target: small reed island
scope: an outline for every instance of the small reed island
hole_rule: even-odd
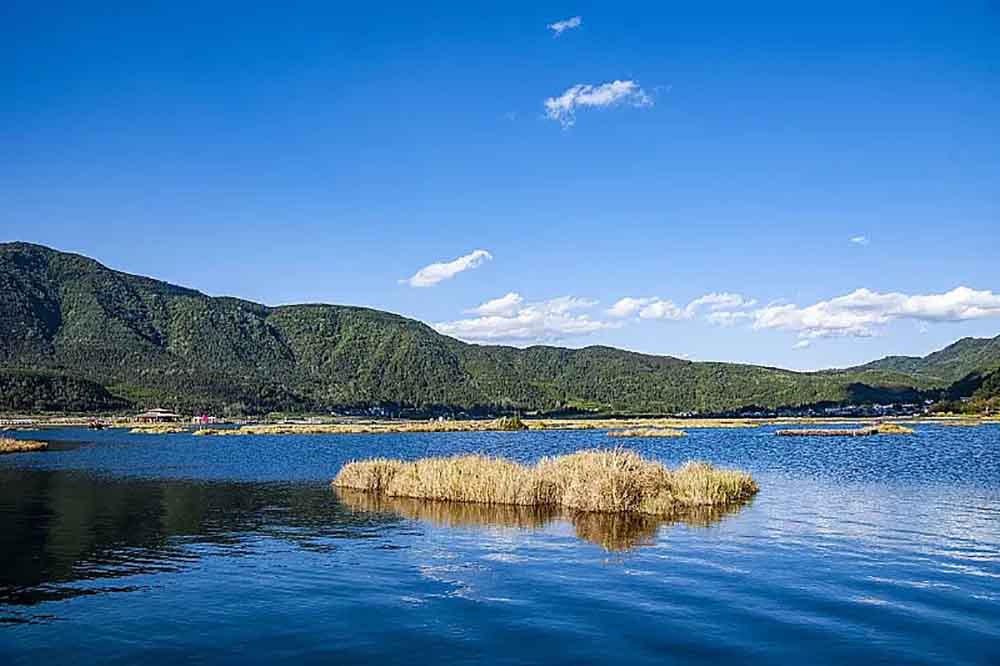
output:
[[[726,517],[739,511],[742,505],[701,506],[685,508],[669,515],[654,515],[638,513],[612,513],[567,511],[555,506],[528,506],[454,502],[392,497],[344,488],[334,488],[334,492],[342,504],[353,511],[401,516],[446,527],[482,526],[536,529],[560,519],[569,520],[579,538],[597,545],[610,552],[622,552],[654,543],[661,527],[679,524],[695,527],[709,527],[717,524]]]
[[[0,454],[30,452],[46,450],[49,445],[45,442],[25,440],[21,440],[10,438],[0,438]]]
[[[636,513],[666,516],[688,507],[723,506],[746,502],[758,492],[758,486],[750,475],[741,471],[717,468],[704,462],[689,462],[674,471],[629,450],[589,450],[561,456],[544,458],[531,467],[504,459],[480,455],[428,458],[411,462],[382,458],[352,462],[344,466],[332,483],[334,487],[364,491],[382,496],[502,505],[553,507],[585,512]]]
[[[775,433],[780,436],[805,437],[852,437],[882,435],[901,435],[914,433],[914,429],[896,424],[879,424],[875,426],[852,429],[791,429],[779,430]]]

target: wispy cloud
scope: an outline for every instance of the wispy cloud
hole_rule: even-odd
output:
[[[409,278],[403,279],[399,283],[408,284],[412,287],[431,287],[444,280],[450,279],[459,273],[476,268],[484,262],[493,258],[489,251],[478,249],[470,253],[448,262],[439,262],[431,264],[422,268]]]
[[[909,295],[897,292],[881,293],[867,289],[859,289],[845,295],[803,307],[792,304],[773,304],[752,312],[754,329],[776,329],[794,331],[803,339],[827,337],[868,337],[878,334],[885,325],[898,320],[913,320],[926,323],[941,322],[955,322],[1000,316],[1000,296],[990,291],[979,291],[963,286],[944,293],[923,295]]]
[[[693,300],[688,305],[686,310],[693,315],[702,307],[706,307],[713,312],[725,310],[732,310],[751,307],[756,304],[756,300],[748,298],[738,293],[724,292],[713,292]]]
[[[554,37],[558,37],[565,31],[577,28],[582,24],[582,16],[575,16],[567,19],[557,21],[551,24],[547,25],[547,28],[553,31]]]
[[[793,350],[801,350],[809,348],[811,345],[811,341],[807,339],[803,339],[796,342],[793,346]]]
[[[663,318],[667,312],[682,314],[682,310],[672,302],[655,297],[624,297],[612,305],[606,312],[610,316],[618,318],[625,318],[637,316],[648,319]]]
[[[871,241],[866,235],[859,235],[849,238],[850,242],[857,245],[866,246],[870,245]]]
[[[641,319],[652,320],[675,320],[692,319],[706,309],[710,311],[707,318],[714,323],[723,323],[728,320],[733,320],[742,313],[729,311],[752,307],[757,302],[740,294],[727,292],[713,292],[694,299],[683,308],[672,301],[656,297],[626,297],[619,300],[606,311],[608,315],[618,318],[625,318],[637,316]]]
[[[595,319],[587,311],[598,305],[596,300],[567,296],[539,302],[526,302],[520,294],[512,292],[501,297],[487,301],[468,312],[481,316],[434,324],[434,328],[441,333],[472,342],[499,342],[526,343],[554,341],[586,335],[600,330],[618,327],[617,323]]]
[[[468,313],[486,316],[510,316],[516,313],[520,308],[524,301],[523,297],[519,294],[515,292],[511,292],[501,297],[487,301],[478,306],[467,311]]]
[[[653,106],[653,99],[645,93],[636,81],[630,80],[616,80],[599,85],[579,84],[570,87],[559,96],[546,99],[544,103],[546,118],[559,122],[564,129],[575,125],[577,110],[583,108],[603,108],[626,104],[636,107]]]

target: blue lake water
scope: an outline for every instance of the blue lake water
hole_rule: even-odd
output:
[[[281,659],[301,663],[655,663],[756,662],[800,664],[1000,664],[1000,425],[966,429],[919,425],[916,436],[827,439],[775,437],[773,429],[693,430],[682,440],[628,440],[628,446],[672,465],[694,458],[749,469],[762,489],[751,504],[735,511],[665,521],[583,517],[417,502],[383,502],[333,492],[328,483],[345,461],[377,455],[415,457],[477,451],[523,460],[610,444],[603,432],[481,433],[197,438],[67,430],[17,434],[54,441],[53,451],[0,456],[0,663],[272,663]]]

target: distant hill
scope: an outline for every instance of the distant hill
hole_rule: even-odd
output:
[[[993,338],[964,338],[938,351],[923,357],[899,356],[891,356],[848,370],[858,372],[873,371],[899,373],[921,378],[930,383],[944,383],[957,381],[970,374],[1000,368],[1000,336]]]
[[[722,412],[750,406],[772,407],[846,401],[913,398],[919,389],[945,387],[976,358],[993,359],[993,352],[963,351],[961,363],[922,359],[884,360],[849,370],[805,373],[741,364],[694,362],[597,346],[576,350],[547,346],[526,348],[472,345],[441,335],[423,323],[372,309],[332,305],[267,306],[232,298],[218,298],[152,279],[114,271],[88,258],[26,243],[0,244],[0,372],[23,378],[28,370],[37,379],[9,385],[42,397],[33,401],[11,395],[0,407],[28,403],[72,411],[105,410],[111,405],[162,406],[189,411],[256,413],[275,410],[295,412],[378,405],[413,407],[427,410],[530,411],[583,410],[626,413]]]

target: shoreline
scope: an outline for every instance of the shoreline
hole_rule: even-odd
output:
[[[68,428],[87,428],[97,420],[106,429],[123,429],[138,434],[192,434],[200,436],[358,434],[475,432],[560,431],[608,431],[611,435],[625,431],[649,431],[652,436],[663,431],[683,431],[706,429],[752,429],[765,427],[834,426],[856,425],[862,427],[873,427],[880,424],[915,425],[933,425],[953,427],[975,427],[1000,424],[1000,416],[920,416],[890,418],[806,417],[784,417],[752,419],[652,417],[580,418],[523,418],[440,420],[329,418],[314,421],[250,422],[243,419],[206,424],[183,421],[164,423],[144,423],[124,418],[22,417],[0,420],[0,432],[34,431]]]

